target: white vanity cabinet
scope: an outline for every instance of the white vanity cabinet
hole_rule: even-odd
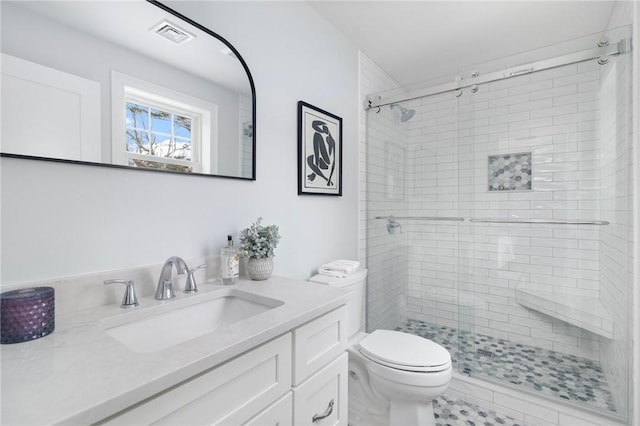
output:
[[[348,336],[346,305],[293,330],[293,377],[294,425],[347,425],[347,376],[348,370],[346,349]]]
[[[347,425],[347,313],[344,305],[272,340],[149,398],[98,423],[106,425],[141,425],[146,424],[169,425],[185,424],[192,425],[327,425]]]
[[[341,355],[300,385],[294,388],[293,395],[294,399],[293,416],[293,425],[347,425],[348,402],[347,395],[348,354],[344,351]]]
[[[142,425],[147,424],[170,425],[184,424],[193,425],[242,423],[290,390],[291,378],[291,334],[290,332],[221,365],[193,377],[129,408],[105,420],[100,424],[113,425]],[[243,419],[242,413],[248,413]]]

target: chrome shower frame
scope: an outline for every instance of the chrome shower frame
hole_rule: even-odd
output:
[[[480,84],[493,82],[545,70],[595,59],[602,65],[608,63],[608,57],[631,51],[631,39],[624,39],[613,45],[606,45],[569,54],[526,64],[482,75],[476,70],[469,81],[459,78],[452,82],[415,90],[402,94],[385,97],[375,94],[368,96],[363,107],[367,110],[436,94],[457,91],[456,97],[461,95],[460,89],[469,88],[476,88]]]

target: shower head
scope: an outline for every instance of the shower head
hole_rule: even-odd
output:
[[[401,111],[401,119],[400,117],[401,122],[406,122],[412,118],[415,114],[415,110],[411,109],[407,109],[400,105],[395,103],[390,105],[391,110],[395,107],[393,106],[398,107]]]

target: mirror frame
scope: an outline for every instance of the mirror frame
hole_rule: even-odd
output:
[[[198,173],[188,173],[164,169],[157,169],[133,167],[123,165],[74,160],[26,155],[0,152],[0,158],[9,158],[42,161],[104,167],[129,170],[136,170],[148,172],[152,172],[167,173],[176,175],[193,176],[233,179],[252,181],[256,181],[256,159],[257,155],[256,148],[256,93],[254,81],[251,73],[244,59],[235,47],[223,37],[209,29],[176,11],[157,0],[145,0],[149,3],[164,10],[166,12],[215,38],[227,46],[234,54],[240,62],[245,71],[250,84],[252,99],[252,123],[253,127],[252,144],[252,177],[248,177]]]

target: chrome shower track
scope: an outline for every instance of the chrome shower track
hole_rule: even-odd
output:
[[[588,60],[597,59],[602,64],[608,63],[608,56],[614,56],[630,51],[630,39],[624,39],[613,45],[594,48],[543,60],[482,75],[476,73],[474,77],[468,80],[459,80],[412,91],[402,94],[385,97],[377,95],[370,95],[365,102],[365,110],[395,103],[462,89],[485,83],[493,82],[571,64],[583,62]]]

